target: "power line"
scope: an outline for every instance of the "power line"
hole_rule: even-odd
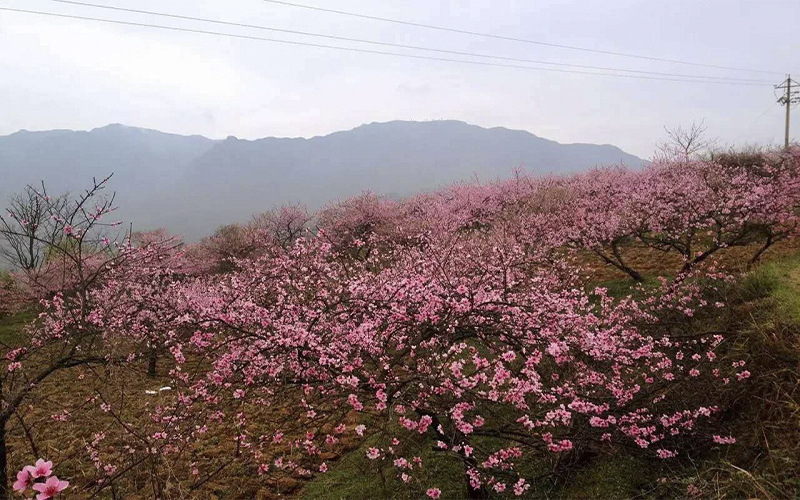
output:
[[[783,72],[769,71],[746,68],[733,67],[701,63],[672,59],[611,51],[531,40],[506,36],[440,26],[381,17],[325,8],[277,0],[261,0],[265,2],[336,14],[360,18],[442,31],[523,43],[573,50],[609,55],[680,64],[710,68],[770,74],[784,74]]]
[[[581,71],[562,69],[518,65],[476,61],[418,55],[330,45],[253,36],[248,35],[160,25],[146,23],[99,18],[49,12],[0,7],[0,11],[5,11],[80,20],[84,20],[139,27],[144,27],[190,33],[211,35],[300,46],[330,49],[352,52],[410,58],[414,59],[477,65],[491,67],[500,67],[540,71],[626,78],[708,84],[718,84],[748,86],[763,86],[763,84],[731,81],[724,81],[689,79],[676,78]]]
[[[772,83],[765,80],[726,77],[649,71],[567,63],[546,61],[450,50],[419,46],[323,34],[304,31],[284,29],[252,24],[226,21],[152,11],[111,6],[71,0],[50,0],[52,2],[118,11],[210,23],[221,25],[261,30],[298,35],[391,47],[424,51],[454,55],[484,58],[513,62],[540,64],[557,66],[606,71],[614,71],[661,76],[684,78],[747,82],[754,83]]]

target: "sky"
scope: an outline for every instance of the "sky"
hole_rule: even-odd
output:
[[[292,3],[560,45],[769,72],[736,71],[610,55],[443,31],[334,14],[258,0],[86,0],[96,4],[306,32],[510,58],[688,75],[756,80],[757,86],[628,78],[427,60],[57,17],[0,10],[0,136],[20,130],[89,129],[115,123],[212,138],[310,137],[353,128],[370,121],[455,119],[482,126],[521,129],[558,142],[611,144],[648,159],[658,143],[666,138],[664,129],[704,121],[708,137],[717,139],[720,145],[783,144],[784,110],[776,101],[774,86],[794,70],[800,81],[800,41],[795,30],[800,14],[800,0],[286,0]],[[457,59],[591,72],[611,72],[410,50],[109,10],[45,0],[0,0],[0,8],[23,9],[310,43]],[[800,109],[794,110],[792,137],[800,137]]]

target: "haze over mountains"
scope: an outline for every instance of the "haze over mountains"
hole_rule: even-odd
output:
[[[279,138],[214,140],[200,136],[183,136],[116,124],[87,131],[57,130],[37,132],[23,131],[0,137],[0,195],[3,199],[30,183],[46,182],[52,193],[83,188],[94,178],[115,173],[110,187],[117,192],[120,219],[132,220],[136,229],[165,227],[192,240],[209,233],[220,224],[247,219],[250,215],[286,203],[305,203],[312,209],[368,190],[388,196],[403,196],[471,178],[487,181],[510,176],[516,167],[535,174],[575,172],[599,165],[621,164],[637,168],[646,162],[611,145],[560,144],[523,131],[495,128],[488,129],[457,121],[395,122],[366,124],[350,130],[312,138]]]

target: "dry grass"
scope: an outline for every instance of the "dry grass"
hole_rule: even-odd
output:
[[[57,474],[70,480],[70,498],[87,498],[97,495],[102,498],[150,499],[159,491],[162,498],[189,498],[276,499],[296,494],[312,477],[295,473],[274,473],[259,476],[257,466],[237,445],[235,437],[240,431],[231,425],[209,426],[209,430],[202,438],[191,443],[181,455],[164,458],[141,453],[142,442],[126,430],[125,425],[139,436],[150,436],[162,428],[148,416],[155,406],[174,403],[175,390],[159,391],[157,395],[146,394],[145,390],[156,390],[172,383],[168,378],[146,378],[143,365],[93,372],[87,369],[66,370],[58,373],[36,389],[36,404],[29,405],[20,412],[21,419],[10,422],[9,439],[10,472],[14,472],[41,456],[58,463]],[[252,406],[245,409],[252,415],[248,433],[272,435],[279,425],[286,434],[286,442],[302,436],[307,429],[295,418],[299,398],[287,393],[284,405],[272,407]],[[107,435],[98,450],[104,462],[117,465],[120,477],[109,484],[104,473],[99,473],[92,462],[87,448],[96,432]],[[325,449],[319,458],[331,463],[359,444],[351,435],[343,438],[341,442]],[[270,445],[260,461],[268,464],[285,452],[303,466],[303,458],[282,445]],[[71,409],[66,421],[55,420],[66,407]],[[99,406],[107,401],[113,410],[105,412]],[[129,454],[124,448],[133,444],[138,450]],[[286,424],[293,421],[298,423],[293,429]],[[109,486],[100,489],[105,480]],[[191,474],[195,466],[199,474]]]

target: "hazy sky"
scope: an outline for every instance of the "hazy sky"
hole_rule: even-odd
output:
[[[731,71],[642,60],[479,37],[349,17],[254,0],[86,0],[92,3],[334,35],[525,59],[662,72],[764,80],[760,87],[663,81],[460,64],[343,51],[0,11],[0,133],[58,128],[89,129],[115,122],[184,134],[201,134],[212,137],[315,136],[373,121],[455,119],[485,126],[516,127],[559,142],[611,143],[640,156],[649,157],[655,143],[664,137],[663,127],[705,120],[709,133],[725,143],[774,143],[783,141],[783,110],[775,101],[773,87],[794,69],[800,78],[800,41],[796,29],[800,8],[799,0],[448,0],[288,0],[296,3],[565,45],[777,72],[772,74]],[[45,11],[325,44],[409,53],[419,52],[172,19],[58,3],[50,0],[0,0],[0,7]],[[800,137],[800,110],[795,110],[794,137]]]

